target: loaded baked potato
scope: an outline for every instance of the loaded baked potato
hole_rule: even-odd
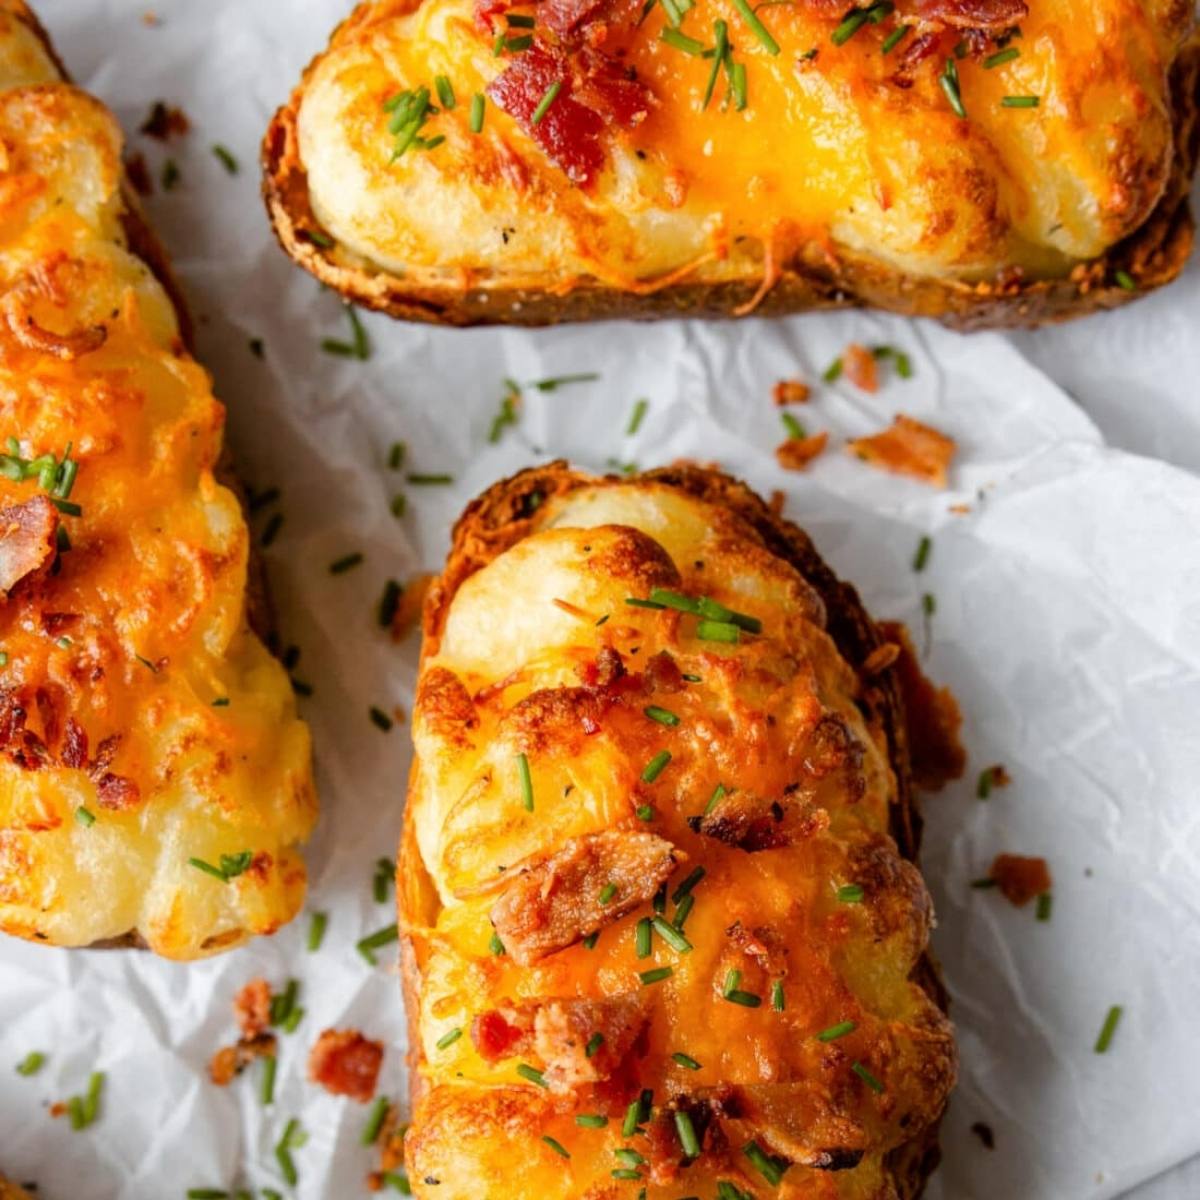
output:
[[[901,692],[903,637],[880,633],[850,587],[832,576],[805,534],[725,475],[695,468],[660,469],[628,480],[588,478],[557,464],[522,473],[473,502],[457,525],[448,564],[429,592],[414,721],[415,751],[397,878],[415,1112],[404,1144],[414,1194],[446,1200],[665,1200],[687,1195],[877,1200],[916,1197],[937,1159],[937,1124],[956,1075],[956,1046],[928,945],[931,902],[915,863],[919,829]]]
[[[341,25],[270,126],[264,145],[265,194],[276,234],[291,257],[347,298],[404,318],[443,322],[540,324],[589,318],[772,313],[861,304],[935,318],[962,327],[1032,325],[1114,307],[1177,276],[1193,243],[1187,197],[1200,143],[1200,52],[1191,0],[792,0],[512,0],[371,0]]]
[[[187,353],[164,261],[123,182],[120,129],[104,105],[66,82],[44,35],[20,0],[0,2],[0,930],[49,945],[80,946],[121,940],[179,959],[204,956],[279,927],[299,911],[306,885],[299,849],[316,819],[308,731],[298,718],[288,677],[251,628],[247,614],[248,530],[238,497],[216,478],[225,416],[205,372]]]

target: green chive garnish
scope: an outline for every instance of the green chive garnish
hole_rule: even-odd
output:
[[[641,780],[646,783],[651,783],[656,780],[671,760],[671,754],[664,749],[654,756],[646,766],[641,775]]]
[[[680,717],[666,709],[659,706],[652,705],[644,708],[643,712],[646,717],[662,725],[669,727],[674,727],[680,725]]]
[[[758,1008],[762,1002],[761,996],[738,989],[734,989],[723,996],[726,1000],[737,1005],[750,1008]]]
[[[94,814],[83,805],[76,808],[74,815],[75,819],[78,823],[86,828],[90,828],[94,824],[96,819]]]
[[[638,805],[635,811],[635,815],[641,820],[649,822],[655,819],[655,811],[651,805]]]
[[[939,83],[949,102],[952,109],[960,119],[965,119],[967,115],[962,101],[957,67],[953,58],[948,58],[944,69],[938,78]]]
[[[702,815],[709,815],[717,805],[725,796],[727,792],[723,784],[718,783],[704,810]]]
[[[535,1068],[527,1064],[522,1063],[517,1066],[516,1070],[518,1075],[539,1087],[547,1090],[549,1085],[545,1081],[543,1074]]]
[[[489,942],[489,952],[495,956],[501,956],[506,954],[506,949],[498,934],[493,929]]]
[[[1042,893],[1037,898],[1036,919],[1041,922],[1045,922],[1050,920],[1052,913],[1053,898],[1051,893]]]
[[[298,1174],[290,1152],[293,1147],[302,1145],[306,1138],[302,1130],[298,1119],[292,1118],[288,1122],[280,1139],[275,1148],[275,1156],[285,1180],[289,1186],[295,1187],[298,1181]]]
[[[568,1151],[554,1138],[548,1135],[543,1135],[541,1140],[546,1143],[549,1147],[562,1157],[568,1159],[571,1157]]]
[[[854,1062],[851,1069],[873,1091],[881,1095],[884,1091],[884,1085],[877,1079],[872,1074],[864,1065],[859,1062]]]
[[[677,1110],[674,1115],[674,1120],[677,1132],[685,1157],[693,1159],[700,1155],[701,1149],[690,1114],[684,1110]],[[742,4],[746,0],[741,0]]]
[[[639,973],[639,979],[643,985],[651,985],[664,980],[672,976],[673,972],[673,967],[667,966]]]
[[[590,1060],[606,1042],[603,1034],[599,1032],[595,1032],[591,1036],[585,1046],[585,1056]]]
[[[224,146],[220,144],[214,144],[211,148],[213,153],[223,165],[229,174],[234,175],[238,173],[239,167],[238,163],[234,155]]]
[[[661,610],[666,608],[667,606],[663,604],[654,602],[653,600],[629,597],[624,601],[627,606],[656,610]]]
[[[882,54],[886,56],[906,37],[911,30],[911,26],[907,25],[901,25],[890,34],[885,40],[882,45]]]
[[[1030,109],[1039,107],[1040,103],[1040,97],[1035,95],[1012,95],[1001,98],[1001,107],[1010,108]]]
[[[649,406],[649,402],[645,399],[640,399],[635,403],[626,431],[626,436],[634,436],[638,431],[643,421]]]
[[[582,944],[584,948],[590,951],[596,946],[599,936],[599,931],[597,930],[588,935],[582,939]]]
[[[737,644],[740,639],[740,630],[738,626],[732,623],[706,620],[701,620],[696,627],[696,634],[699,639],[730,644]]]
[[[532,114],[531,124],[536,125],[540,123],[559,94],[562,87],[562,82],[556,79],[548,88]]]
[[[455,481],[453,475],[446,473],[409,473],[406,477],[408,483],[418,486],[429,486],[450,485]]]
[[[832,362],[822,374],[823,381],[827,383],[832,383],[838,380],[842,375],[844,368],[843,360],[840,356]]]
[[[743,1147],[743,1153],[755,1168],[764,1178],[770,1186],[775,1187],[781,1183],[783,1176],[783,1172],[779,1166],[753,1139]]]
[[[36,1074],[46,1062],[46,1056],[43,1052],[31,1051],[16,1067],[17,1074],[28,1077]]]
[[[454,1044],[458,1040],[463,1036],[463,1029],[456,1027],[450,1030],[439,1039],[435,1044],[437,1050],[443,1050]]]
[[[642,1179],[640,1172],[632,1168],[618,1168],[611,1171],[611,1177],[618,1180],[629,1181],[636,1181]]]
[[[327,926],[328,918],[326,913],[322,911],[316,911],[311,914],[307,943],[307,950],[311,953],[316,952],[321,946]]]
[[[994,53],[983,60],[984,69],[992,69],[1014,60],[1020,56],[1020,48],[1011,46]]]
[[[847,884],[839,887],[837,891],[837,898],[839,902],[846,903],[860,903],[864,897],[864,890],[860,885],[854,884]]]
[[[522,753],[517,756],[517,765],[519,785],[524,809],[529,812],[534,811],[534,801],[532,781],[528,759],[526,753]]]
[[[485,98],[483,94],[475,93],[472,98],[469,121],[469,127],[472,133],[479,134],[483,128],[485,113]]]
[[[1105,1020],[1094,1047],[1094,1053],[1101,1054],[1106,1053],[1112,1042],[1118,1024],[1123,1014],[1123,1006],[1115,1005],[1108,1010]]]
[[[932,547],[932,541],[930,537],[926,536],[922,536],[920,540],[913,560],[912,567],[915,572],[920,572],[924,569],[928,562]]]
[[[436,90],[440,104],[446,110],[452,110],[456,105],[456,98],[450,81],[446,75],[436,75],[434,81]]]
[[[929,617],[933,616],[936,611],[936,597],[930,593],[925,593],[922,598],[922,609],[925,616]]]
[[[785,994],[782,980],[778,979],[773,982],[771,996],[773,1010],[777,1012],[785,1012],[786,1004]]]
[[[260,1085],[260,1101],[263,1106],[270,1106],[274,1100],[274,1092],[277,1067],[277,1057],[272,1054],[264,1057],[263,1062],[262,1077]]]
[[[678,905],[695,887],[706,876],[706,869],[701,865],[692,870],[677,887],[671,896],[672,903]]]
[[[393,720],[389,715],[377,706],[371,706],[369,710],[369,716],[372,723],[383,732],[387,732],[391,730],[393,726]]]
[[[1132,275],[1128,272],[1124,270],[1117,270],[1114,275],[1117,284],[1123,289],[1131,292],[1138,290],[1138,284]]]
[[[831,40],[834,45],[841,46],[851,39],[867,21],[869,14],[869,9],[856,9],[842,20],[832,33]]]
[[[717,19],[714,24],[715,45],[712,64],[706,84],[702,102],[702,110],[706,110],[710,102],[721,70],[728,57],[728,34],[726,21]]]
[[[634,1167],[644,1165],[647,1161],[640,1153],[631,1148],[625,1147],[613,1150],[614,1156],[629,1166]]]
[[[678,930],[682,932],[686,920],[695,902],[695,898],[692,893],[688,893],[677,906],[672,922],[673,926]]]
[[[598,899],[601,905],[607,905],[615,896],[617,892],[617,887],[615,883],[609,882],[601,889]]]
[[[639,1123],[641,1112],[641,1102],[639,1098],[629,1104],[622,1125],[622,1136],[627,1137],[633,1136]]]
[[[549,377],[532,382],[530,386],[544,392],[552,392],[563,386],[596,381],[600,378],[599,372],[583,372]]]
[[[640,959],[648,958],[651,953],[652,943],[652,926],[649,918],[640,918],[635,929],[635,948],[636,956]]]
[[[360,955],[373,967],[377,962],[372,952],[398,939],[398,927],[395,923],[377,931],[359,940],[356,944],[356,948]]]
[[[606,1116],[599,1114],[577,1114],[575,1117],[575,1124],[580,1127],[589,1128],[603,1128],[607,1126],[609,1120]]]
[[[705,54],[706,48],[702,43],[684,34],[677,29],[669,26],[663,28],[659,35],[661,41],[689,55],[696,57],[701,57]]]
[[[506,19],[507,23],[510,28],[520,28],[531,29],[535,28],[536,21],[534,17],[530,15],[518,14],[506,14]]]
[[[698,1061],[686,1054],[681,1052],[677,1052],[671,1055],[673,1061],[681,1067],[688,1070],[697,1071],[701,1069],[701,1065]]]
[[[805,428],[799,420],[790,413],[785,411],[780,413],[781,419],[789,438],[796,439],[803,439],[807,437],[807,433]]]
[[[857,1028],[856,1023],[852,1021],[844,1021],[823,1030],[816,1035],[818,1040],[822,1042],[831,1042],[849,1034]]]
[[[360,552],[353,552],[332,562],[329,567],[329,573],[334,575],[343,573],[364,562],[364,555]]]
[[[682,954],[692,951],[692,945],[675,926],[667,922],[664,917],[655,916],[652,921],[653,928],[671,948]]]
[[[389,1101],[387,1097],[381,1095],[374,1102],[370,1110],[360,1138],[360,1144],[364,1146],[371,1146],[377,1141],[389,1109]]]

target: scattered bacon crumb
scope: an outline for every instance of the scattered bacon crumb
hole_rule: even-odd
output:
[[[825,450],[828,442],[828,433],[824,431],[801,438],[789,438],[776,448],[776,457],[781,466],[788,470],[802,470]]]
[[[311,1081],[319,1084],[332,1094],[348,1096],[363,1104],[373,1097],[384,1053],[382,1043],[368,1039],[356,1030],[341,1031],[329,1029],[322,1032],[309,1054],[308,1075]]]
[[[1052,878],[1045,858],[1002,854],[997,856],[988,875],[998,886],[1003,895],[1015,906],[1022,907],[1037,897],[1052,891]]]
[[[126,161],[126,174],[135,191],[142,196],[150,196],[153,192],[153,182],[144,156],[140,151],[129,155]]]
[[[994,1133],[991,1127],[985,1123],[981,1122],[977,1122],[971,1125],[971,1132],[978,1137],[980,1141],[986,1149],[990,1150],[994,1149],[995,1145]]]
[[[862,675],[871,676],[879,674],[891,667],[899,659],[901,652],[901,647],[894,642],[886,642],[876,647],[863,662],[861,669]]]
[[[843,370],[847,380],[862,390],[872,393],[878,391],[879,385],[878,366],[875,357],[870,350],[858,343],[852,343],[845,348],[842,356]]]
[[[959,737],[962,715],[954,696],[948,688],[936,688],[921,669],[907,628],[899,622],[881,622],[880,630],[886,640],[897,645],[900,651],[895,662],[896,676],[904,703],[907,735],[913,778],[919,787],[935,791],[960,776],[966,768],[966,754]]]
[[[871,436],[848,442],[849,451],[871,466],[896,473],[908,475],[941,488],[947,487],[948,468],[956,449],[954,440],[934,429],[900,413],[891,427]]]
[[[414,628],[420,623],[425,597],[435,577],[431,574],[423,574],[411,581],[403,590],[392,618],[391,633],[393,640],[400,641]]]
[[[810,389],[807,384],[797,379],[778,380],[773,389],[773,398],[776,405],[780,407],[791,404],[799,404],[807,402],[810,396]]]
[[[154,103],[147,117],[140,127],[140,132],[161,141],[166,142],[174,135],[185,136],[190,130],[190,121],[182,109],[176,106],[169,106],[161,100]]]
[[[236,995],[233,1002],[234,1013],[239,1027],[245,1037],[250,1038],[264,1031],[270,1024],[270,1010],[271,996],[270,987],[264,978],[255,978],[246,984]]]
[[[1012,782],[1012,776],[1002,764],[995,764],[985,769],[984,774],[988,775],[988,788],[1001,788],[1009,786]]]
[[[370,1172],[365,1183],[369,1191],[376,1192],[383,1190],[387,1183],[386,1174],[404,1168],[404,1139],[407,1132],[407,1126],[400,1123],[400,1115],[397,1106],[391,1105],[388,1109],[379,1135],[375,1144],[379,1147],[380,1163],[378,1170]]]
[[[769,503],[769,508],[772,514],[776,516],[781,516],[786,502],[786,494],[781,490],[776,489],[771,492]]]
[[[233,1045],[220,1048],[209,1061],[209,1073],[211,1081],[218,1086],[226,1086],[253,1061],[260,1057],[275,1057],[277,1050],[277,1039],[273,1034],[260,1033],[252,1037],[243,1038]]]
[[[152,10],[148,10],[142,14],[142,23],[149,27],[156,27],[162,24],[162,19],[157,13]]]

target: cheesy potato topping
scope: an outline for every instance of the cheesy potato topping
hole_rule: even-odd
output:
[[[248,531],[237,497],[214,479],[225,417],[204,370],[185,352],[172,299],[129,243],[138,222],[122,192],[121,131],[100,102],[64,82],[21,4],[0,9],[0,929],[54,946],[83,946],[118,938],[141,942],[168,958],[194,959],[278,928],[299,910],[306,872],[298,848],[316,820],[308,731],[297,718],[288,677],[247,624]],[[205,862],[224,878],[189,863]]]
[[[973,282],[1018,269],[1025,279],[1059,278],[1108,249],[1145,222],[1164,190],[1174,153],[1168,72],[1188,34],[1193,8],[1186,0],[1029,0],[1018,30],[955,45],[962,28],[927,16],[936,9],[986,9],[989,5],[910,0],[842,40],[833,38],[849,5],[807,0],[755,9],[775,52],[754,33],[734,0],[694,0],[675,29],[664,6],[652,5],[621,21],[608,8],[580,36],[649,94],[646,115],[603,131],[604,167],[580,187],[541,144],[541,123],[518,122],[489,97],[481,132],[471,132],[472,96],[486,94],[523,53],[496,49],[495,37],[529,35],[528,27],[507,27],[504,4],[483,5],[492,23],[481,28],[475,0],[378,0],[361,5],[310,70],[299,97],[298,143],[314,213],[339,244],[339,259],[386,269],[416,286],[440,282],[569,288],[584,280],[640,291],[680,280],[717,282],[769,275],[781,261],[853,259],[918,278]],[[422,124],[419,142],[394,158],[394,97],[434,85],[439,74],[450,83],[455,101]],[[744,67],[745,101],[740,110],[722,69],[705,106],[718,22],[726,27],[731,61]],[[943,40],[908,71],[898,64],[925,35]],[[552,0],[515,11],[540,14]]]
[[[843,1198],[907,1197],[894,1157],[937,1122],[956,1073],[952,1028],[917,978],[933,917],[926,888],[890,834],[900,800],[889,737],[858,672],[839,652],[824,598],[732,509],[654,479],[590,481],[578,476],[539,506],[519,540],[484,528],[474,508],[463,518],[447,575],[433,591],[414,718],[416,752],[399,873],[410,1019],[419,1076],[406,1156],[415,1194],[449,1200],[608,1200],[689,1196]],[[473,538],[480,553],[467,578],[454,565]]]

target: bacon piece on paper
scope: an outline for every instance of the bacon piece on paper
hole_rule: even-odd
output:
[[[329,1029],[322,1032],[310,1053],[308,1065],[309,1080],[319,1084],[332,1094],[348,1096],[364,1104],[373,1097],[384,1053],[382,1043],[368,1039],[356,1030],[341,1031]]]
[[[20,504],[0,509],[0,599],[6,600],[9,593],[21,582],[44,573],[55,560],[58,519],[57,509],[45,495],[37,495]]]

